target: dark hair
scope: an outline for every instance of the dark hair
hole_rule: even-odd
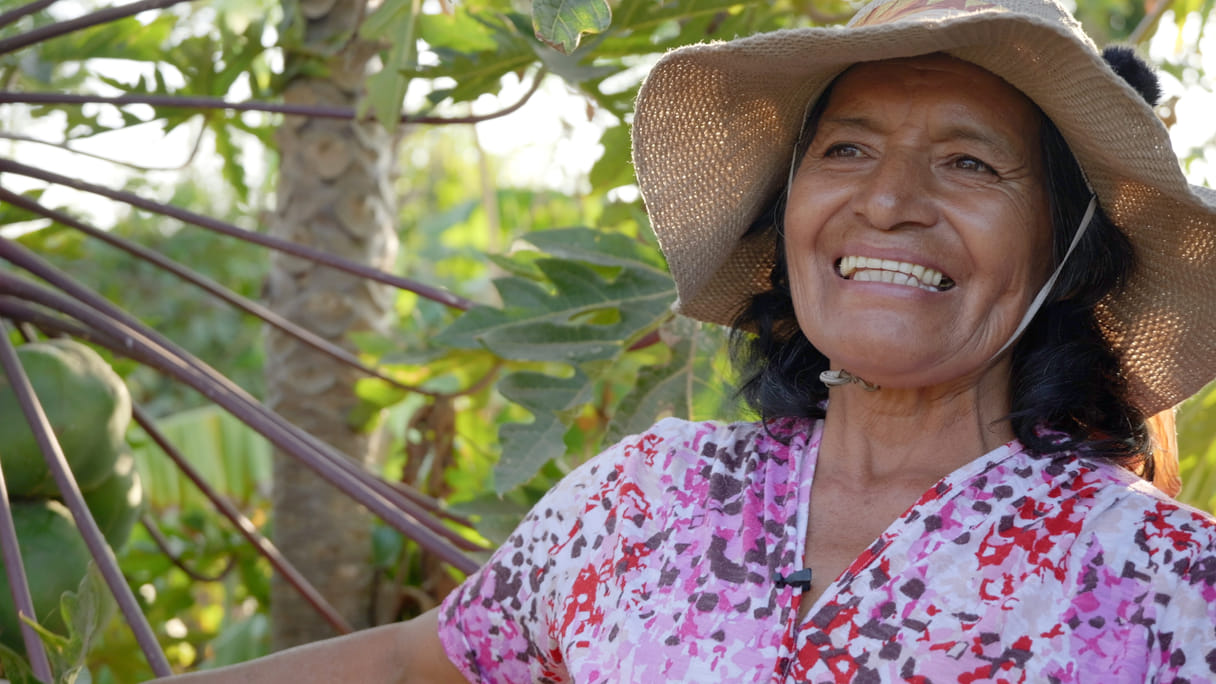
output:
[[[1121,288],[1134,267],[1134,251],[1129,240],[1099,207],[1044,304],[1011,352],[1010,419],[1014,433],[1025,447],[1037,453],[1078,450],[1133,466],[1151,467],[1145,416],[1131,404],[1117,357],[1102,335],[1094,311],[1102,297]],[[769,290],[754,295],[735,319],[731,342],[732,358],[742,381],[738,392],[763,419],[793,416],[822,418],[828,391],[818,375],[829,368],[828,359],[807,340],[796,320],[790,290],[783,237],[784,189],[748,232],[774,231],[776,246]],[[1053,263],[1060,264],[1087,207],[1091,193],[1079,165],[1056,126],[1043,114],[1040,135],[1053,230]],[[833,89],[830,84],[810,111],[796,156],[802,158]]]

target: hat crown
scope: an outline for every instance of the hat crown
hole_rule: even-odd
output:
[[[848,27],[875,26],[903,21],[930,22],[982,13],[1007,12],[1029,16],[1058,25],[1071,33],[1072,37],[1097,49],[1077,21],[1066,8],[1054,0],[873,0],[858,10],[847,24]]]

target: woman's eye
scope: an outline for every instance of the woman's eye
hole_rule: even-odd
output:
[[[847,158],[860,156],[861,152],[857,146],[849,143],[837,143],[828,147],[823,156],[826,158]]]
[[[988,164],[978,159],[968,156],[963,156],[956,159],[954,162],[955,167],[963,170],[981,172],[995,175],[995,170]]]

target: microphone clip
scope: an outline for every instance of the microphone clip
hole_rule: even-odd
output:
[[[805,593],[811,589],[812,583],[812,568],[804,568],[783,576],[780,572],[774,572],[772,579],[775,585],[779,587],[789,586],[799,588]]]

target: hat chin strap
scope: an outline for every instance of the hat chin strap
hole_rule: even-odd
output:
[[[1045,302],[1069,258],[1088,229],[1097,208],[1097,196],[1091,189],[1091,196],[1086,210],[1082,218],[1079,226],[1065,254],[1054,271],[1041,288],[1025,313],[1018,326],[1006,342],[992,357],[994,359],[1007,350],[1021,335],[1029,325],[1034,317]]]
[[[1007,350],[1024,332],[1045,302],[1064,267],[1090,225],[1097,208],[1097,195],[1091,191],[1091,195],[1088,205],[1077,230],[1066,252],[1054,271],[1040,289],[1032,301],[1016,329],[1005,343],[989,360],[995,359]],[[819,378],[829,388],[855,383],[859,384],[868,391],[877,391],[880,387],[842,368],[838,370],[828,370],[821,373]]]

